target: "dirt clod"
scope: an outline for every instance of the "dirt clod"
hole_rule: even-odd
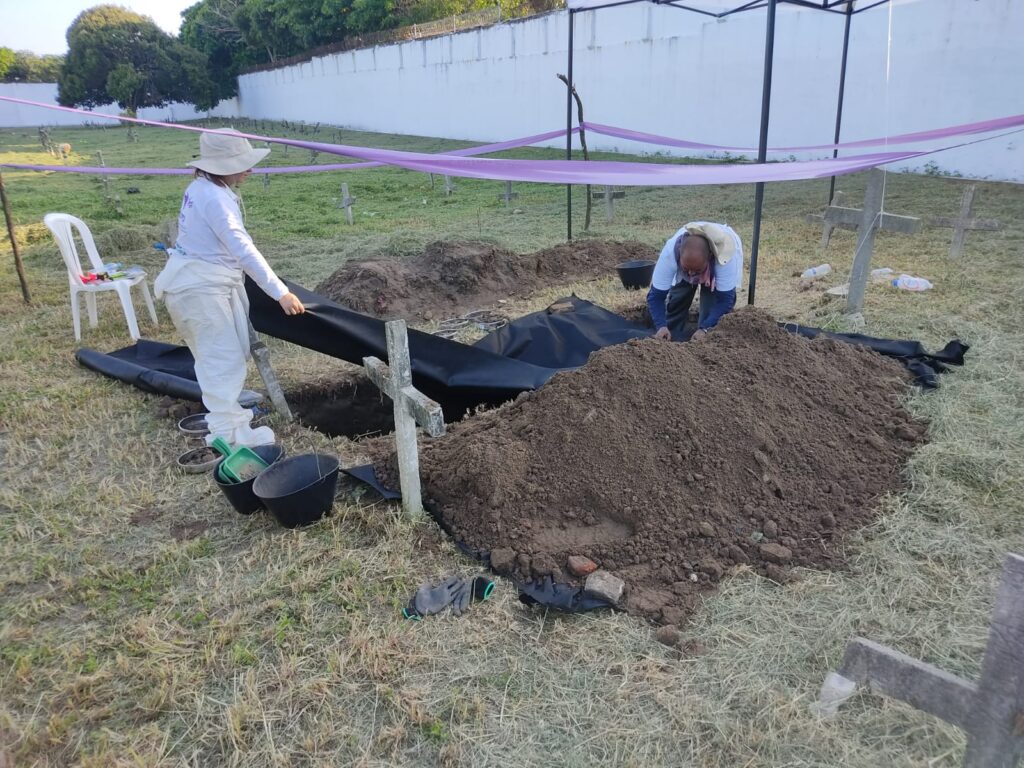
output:
[[[681,634],[677,626],[669,624],[660,627],[656,630],[655,637],[657,641],[667,646],[672,647],[677,646],[681,638]]]
[[[584,577],[597,570],[599,566],[587,557],[572,555],[567,558],[567,569],[573,576],[580,577]]]
[[[762,558],[767,561],[778,564],[785,564],[792,558],[793,554],[792,550],[784,545],[773,543],[764,543],[759,545],[759,552]]]

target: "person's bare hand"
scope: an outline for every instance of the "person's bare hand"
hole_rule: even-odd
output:
[[[657,330],[654,336],[654,338],[662,340],[671,340],[671,334],[670,330],[666,327],[662,327]]]
[[[278,301],[286,315],[297,315],[305,312],[305,307],[295,294],[288,292]]]
[[[695,331],[691,338],[694,341],[700,341],[707,336],[707,331],[704,329],[699,329]]]

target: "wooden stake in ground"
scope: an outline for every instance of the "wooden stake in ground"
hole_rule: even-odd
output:
[[[621,199],[625,197],[625,190],[617,190],[611,186],[605,186],[604,191],[592,193],[593,199],[604,199],[605,205],[606,221],[613,222],[614,214],[613,199]]]
[[[386,322],[388,364],[375,357],[364,357],[363,364],[371,380],[393,400],[396,444],[403,507],[410,516],[418,515],[423,512],[418,461],[417,425],[421,425],[430,436],[436,437],[445,434],[445,426],[441,407],[412,386],[407,328],[404,319]]]
[[[356,200],[356,198],[350,196],[347,183],[341,183],[341,197],[338,204],[338,208],[344,208],[346,213],[346,218],[349,225],[353,225],[354,223],[352,207]]]
[[[1009,553],[1004,563],[1002,579],[991,618],[989,636],[980,679],[976,684],[863,638],[855,638],[849,642],[840,671],[828,675],[815,708],[819,714],[834,715],[839,705],[853,694],[857,685],[867,685],[872,690],[903,701],[955,725],[968,733],[968,742],[963,764],[964,768],[1015,768],[1024,756],[1024,557]]]
[[[293,417],[279,382],[271,365],[269,351],[264,342],[260,340],[250,321],[249,330],[250,351],[266,388],[272,403],[277,411],[290,421]]]
[[[1001,227],[999,220],[972,218],[972,209],[976,188],[976,184],[971,184],[965,190],[962,199],[959,218],[935,217],[929,220],[929,224],[934,227],[948,227],[954,229],[951,244],[950,259],[959,259],[962,254],[966,236],[968,230],[997,230]]]
[[[2,205],[8,233],[11,244],[16,269],[25,303],[31,303],[31,297],[25,273],[16,238],[14,224],[6,191],[3,181],[2,174],[0,174],[0,203]]]
[[[849,293],[847,303],[847,313],[858,316],[862,310],[875,236],[879,229],[910,234],[916,233],[920,228],[920,219],[906,216],[899,216],[882,212],[884,184],[885,179],[883,170],[873,168],[870,172],[863,210],[829,207],[825,213],[825,222],[857,224],[858,240],[851,272]]]
[[[498,196],[498,200],[504,201],[506,209],[508,208],[514,199],[518,198],[518,193],[513,192],[511,181],[505,181],[505,190],[503,194]]]
[[[570,89],[577,106],[579,130],[579,136],[582,150],[585,161],[589,161],[589,153],[586,142],[582,102],[574,85]],[[586,205],[584,231],[589,230],[592,214],[592,190],[591,185],[586,185]],[[568,79],[563,73],[556,76],[568,87],[570,87]]]

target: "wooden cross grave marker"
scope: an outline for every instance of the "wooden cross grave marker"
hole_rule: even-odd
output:
[[[885,176],[883,171],[878,168],[871,170],[866,190],[863,210],[829,206],[824,213],[824,221],[838,226],[844,224],[857,226],[858,238],[851,273],[846,312],[858,316],[862,310],[875,236],[879,229],[908,234],[919,232],[921,222],[920,218],[884,213],[882,209]]]
[[[591,192],[592,200],[598,200],[603,198],[605,202],[605,207],[606,221],[612,221],[614,216],[613,199],[623,199],[626,195],[625,190],[618,190],[611,186],[605,186],[603,192]]]
[[[959,217],[955,218],[945,217],[934,217],[929,220],[929,224],[934,227],[945,227],[953,229],[953,235],[949,254],[951,259],[959,259],[962,254],[966,236],[968,230],[999,230],[1000,222],[994,219],[988,219],[972,218],[972,210],[976,188],[976,184],[971,184],[965,189],[962,199]]]
[[[338,203],[338,208],[344,208],[346,213],[346,218],[349,225],[353,225],[354,223],[352,207],[356,200],[356,198],[349,195],[349,191],[347,183],[341,183],[341,196]]]
[[[939,717],[965,731],[968,737],[963,768],[1015,768],[1024,756],[1024,557],[1011,553],[1005,558],[1000,585],[991,617],[989,636],[979,681],[974,683],[886,647],[862,638],[854,638],[848,643],[841,669],[825,678],[818,704],[812,706],[821,715],[835,715],[839,705],[854,693],[857,685],[868,685],[873,692],[879,692]]]
[[[844,222],[827,219],[824,214],[808,214],[806,218],[809,223],[822,225],[822,235],[820,247],[823,250],[827,248],[830,242],[834,230],[838,228],[852,231],[856,231],[858,225],[844,223]],[[845,193],[841,191],[836,191],[828,208],[840,208],[845,207],[846,197]]]
[[[438,437],[445,433],[443,413],[439,404],[428,398],[412,386],[407,327],[404,319],[386,322],[386,333],[388,364],[373,356],[363,358],[363,365],[372,381],[393,400],[394,408],[395,434],[403,507],[410,516],[419,515],[423,512],[418,459],[417,424],[421,425],[431,437]]]
[[[510,206],[511,202],[519,196],[518,193],[513,192],[512,187],[512,181],[505,181],[505,189],[503,194],[498,196],[498,199],[504,201],[506,208]]]

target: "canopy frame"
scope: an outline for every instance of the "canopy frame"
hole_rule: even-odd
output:
[[[666,6],[718,19],[738,13],[767,8],[765,35],[765,52],[762,81],[762,97],[757,162],[762,163],[766,161],[772,78],[776,12],[779,5],[785,4],[807,9],[839,14],[845,17],[842,51],[838,87],[834,141],[837,145],[840,140],[851,23],[852,16],[891,2],[891,0],[874,0],[858,7],[856,0],[751,0],[719,12],[697,7],[681,0],[613,0],[609,3],[574,9],[570,0],[568,11],[567,114],[566,159],[572,160],[572,104],[574,49],[574,22],[576,14],[645,2]],[[748,304],[753,305],[755,300],[757,268],[765,182],[756,182],[755,189],[753,232],[750,251],[750,275],[748,287]],[[572,186],[567,184],[567,240],[572,241]],[[828,203],[834,195],[835,176],[830,178]],[[833,157],[838,157],[838,148],[833,148]]]

